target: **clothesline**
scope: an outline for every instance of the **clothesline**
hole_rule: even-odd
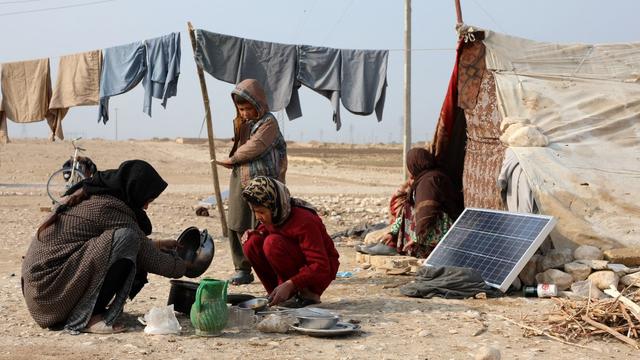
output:
[[[457,49],[453,48],[420,48],[416,49],[410,49],[408,50],[412,52],[419,51],[454,51]],[[405,51],[405,49],[388,49],[388,51]]]
[[[78,4],[68,5],[53,7],[37,9],[17,11],[12,12],[0,13],[0,17],[29,13],[43,12],[45,11],[62,9],[69,8],[80,7],[92,5],[109,2],[113,2],[117,0],[98,0],[100,1],[95,1]],[[0,3],[0,4],[4,4],[21,3],[16,1],[11,1],[7,2]],[[28,1],[23,1],[26,2]]]
[[[414,48],[408,50],[412,52],[425,51],[455,51],[455,48]],[[78,53],[85,52],[83,51],[79,51],[73,53],[62,55],[46,56],[52,60],[59,59],[62,57]],[[396,48],[391,49],[386,49],[387,51],[392,52],[402,52],[406,49]],[[22,60],[7,60],[9,61],[4,61],[0,63],[5,63],[9,62],[24,61]],[[186,36],[188,33],[181,31],[175,31],[173,32],[185,33]],[[98,47],[101,49],[107,48],[109,47]],[[115,0],[105,0],[108,1],[117,1]],[[386,50],[384,49],[378,49],[381,50]]]

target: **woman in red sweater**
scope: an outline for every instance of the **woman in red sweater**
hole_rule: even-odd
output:
[[[318,303],[323,292],[335,278],[339,264],[339,255],[321,219],[310,204],[300,199],[292,198],[286,186],[277,180],[262,175],[251,180],[242,192],[242,196],[249,204],[256,218],[260,223],[256,229],[245,232],[242,238],[244,252],[269,295],[270,305],[279,305],[293,307],[300,307]]]

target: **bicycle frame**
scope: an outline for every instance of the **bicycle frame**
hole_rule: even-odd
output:
[[[75,179],[75,172],[80,169],[77,168],[79,168],[78,161],[78,152],[86,150],[78,146],[76,146],[75,142],[81,139],[81,137],[79,137],[72,140],[72,144],[74,148],[74,152],[72,164],[71,171],[70,179]]]

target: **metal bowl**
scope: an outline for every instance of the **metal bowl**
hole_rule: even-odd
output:
[[[260,311],[266,308],[268,304],[268,299],[264,298],[255,298],[250,300],[242,302],[238,304],[238,307],[251,309],[255,311]]]
[[[213,240],[205,228],[201,233],[197,228],[192,226],[183,231],[181,235],[178,237],[177,242],[182,246],[177,250],[178,254],[183,260],[189,264],[188,268],[185,272],[185,276],[192,278],[200,276],[207,270],[213,259],[215,251]]]
[[[339,316],[333,315],[331,316],[298,316],[298,326],[303,328],[310,329],[331,329],[337,324],[339,320]]]

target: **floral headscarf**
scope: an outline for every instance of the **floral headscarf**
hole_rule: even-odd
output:
[[[316,212],[315,208],[310,204],[303,200],[291,197],[288,189],[285,184],[275,179],[264,176],[259,176],[250,180],[242,193],[243,198],[248,202],[252,204],[262,206],[268,209],[272,212],[272,223],[277,226],[283,224],[288,218],[291,212],[292,206],[298,206],[306,208]]]

